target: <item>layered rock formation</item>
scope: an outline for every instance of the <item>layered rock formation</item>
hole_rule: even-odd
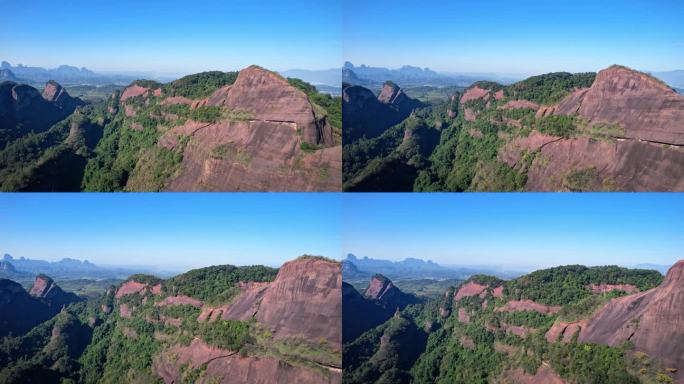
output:
[[[377,98],[370,90],[361,86],[344,85],[342,94],[343,102],[342,108],[344,129],[343,134],[344,145],[349,144],[362,137],[371,138],[381,135],[387,128],[397,124],[409,116],[413,110],[422,106],[420,102],[410,98],[396,85],[392,83],[385,83]]]
[[[632,343],[635,349],[657,357],[668,365],[679,370],[684,369],[684,311],[684,259],[671,266],[665,279],[661,285],[648,291],[613,299],[589,319],[586,327],[582,328],[579,337],[579,342],[590,342],[618,346],[628,341]]]
[[[568,138],[541,135],[534,132],[527,138],[515,139],[499,151],[499,160],[516,169],[520,154],[511,157],[511,153],[540,152],[528,170],[526,189],[534,191],[583,190],[672,191],[684,190],[684,113],[684,97],[653,77],[624,67],[614,66],[598,73],[591,88],[577,89],[557,104],[538,108],[537,118],[552,115],[575,116],[583,120],[588,127],[606,125],[614,127],[615,132],[609,132],[610,140],[597,140],[587,136]],[[515,101],[516,106],[523,106],[523,100]],[[582,179],[579,185],[571,180]]]
[[[197,321],[211,323],[221,318],[227,320],[254,320],[270,331],[274,342],[302,339],[313,345],[324,344],[339,352],[342,344],[342,290],[341,269],[339,263],[316,257],[306,256],[284,264],[273,282],[255,283],[240,283],[242,292],[228,304],[218,308],[205,308],[201,302],[180,296],[169,296],[158,302],[156,306],[186,304],[203,307]],[[341,383],[341,362],[319,361],[317,356],[311,356],[305,364],[292,364],[270,356],[244,356],[235,351],[210,346],[197,337],[188,345],[175,345],[154,358],[153,371],[167,383],[181,381],[183,365],[189,364],[193,368],[206,367],[206,377],[221,383],[245,382],[254,383]],[[131,294],[142,291],[136,289]]]
[[[32,296],[43,301],[55,312],[61,310],[63,306],[70,304],[70,303],[83,300],[76,295],[70,292],[65,292],[48,276],[42,274],[37,276],[29,293]]]
[[[306,94],[291,85],[279,75],[256,66],[252,66],[240,71],[234,84],[220,88],[207,98],[194,101],[174,96],[160,101],[163,105],[191,103],[191,110],[203,107],[219,107],[226,114],[213,123],[206,123],[189,120],[163,133],[158,145],[169,150],[182,152],[183,158],[179,170],[174,173],[173,177],[165,182],[166,190],[179,191],[336,191],[341,189],[341,146],[335,144],[331,127],[324,112],[310,102]],[[132,99],[154,95],[155,90],[134,85],[124,91],[121,98],[122,103]],[[129,189],[134,190],[140,187],[129,183]]]
[[[13,281],[5,279],[0,279],[0,315],[0,337],[10,334],[17,335],[22,335],[38,324],[53,317],[65,306],[81,299],[74,294],[65,292],[60,288],[47,276],[39,275],[36,280],[29,294],[21,285]]]
[[[343,305],[343,338],[345,342],[353,340],[366,331],[384,322],[393,316],[396,312],[411,304],[420,302],[415,296],[403,292],[393,284],[391,280],[380,274],[376,274],[372,278],[362,296],[351,284],[343,283],[342,299]]]
[[[39,91],[28,85],[7,81],[0,84],[0,130],[8,130],[8,134],[0,136],[0,150],[4,147],[7,142],[17,138],[29,132],[41,132],[49,129],[52,125],[68,116],[79,106],[84,104],[80,99],[70,97],[66,91],[55,82],[47,82],[42,96]]]

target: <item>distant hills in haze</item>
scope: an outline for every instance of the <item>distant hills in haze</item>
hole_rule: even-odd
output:
[[[23,257],[16,258],[9,254],[5,254],[0,262],[0,278],[9,278],[17,281],[21,281],[27,279],[33,280],[36,275],[45,274],[59,280],[74,279],[124,279],[129,276],[138,273],[159,273],[158,271],[154,271],[150,268],[136,268],[130,267],[124,268],[99,266],[87,260],[81,260],[70,258],[64,258],[58,261],[49,261],[37,259],[31,259]],[[161,276],[166,276],[170,274],[161,272]]]
[[[350,62],[345,62],[342,71],[342,82],[354,85],[359,85],[378,90],[387,81],[391,81],[405,88],[424,86],[434,86],[438,87],[449,86],[456,86],[467,87],[478,81],[493,81],[503,85],[508,85],[520,81],[527,77],[522,75],[500,74],[495,73],[439,72],[431,69],[407,65],[394,69],[364,65],[356,66]],[[671,71],[643,71],[663,81],[680,93],[684,90],[684,70],[675,70]]]
[[[419,279],[423,278],[440,279],[465,279],[473,275],[480,274],[488,274],[507,279],[515,277],[522,274],[524,272],[512,271],[503,271],[493,268],[480,267],[482,268],[448,266],[443,266],[430,260],[424,260],[416,258],[407,258],[401,261],[393,261],[366,257],[360,258],[350,253],[342,262],[342,271],[344,279],[349,279],[369,277],[375,274],[381,274],[394,279],[399,278],[406,278]]]
[[[49,69],[41,67],[27,66],[21,64],[14,66],[5,60],[0,65],[0,80],[4,81],[9,80],[33,84],[45,83],[49,81],[56,81],[63,85],[97,85],[112,84],[125,85],[137,79],[137,77],[132,75],[102,74],[94,72],[84,67],[79,68],[74,66],[66,65],[61,65],[56,68]]]
[[[364,65],[356,66],[350,62],[345,62],[342,71],[342,76],[343,82],[353,85],[360,85],[372,88],[379,88],[387,81],[391,81],[398,84],[403,87],[432,86],[442,87],[443,86],[461,86],[466,87],[477,81],[483,80],[496,81],[507,84],[520,80],[520,78],[484,73],[479,74],[457,73],[441,73],[427,68],[405,65],[397,69],[391,69],[383,67],[375,67]]]

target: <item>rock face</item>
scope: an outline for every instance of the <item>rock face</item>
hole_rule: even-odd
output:
[[[71,97],[67,92],[61,85],[54,81],[49,81],[45,86],[41,96],[47,101],[54,104],[60,108],[67,111],[73,111],[79,106],[85,103],[80,99]]]
[[[507,302],[504,306],[497,308],[496,311],[503,312],[533,311],[543,314],[550,314],[557,313],[562,308],[559,306],[549,306],[538,303],[531,300],[512,300]]]
[[[303,335],[310,340],[317,341],[324,339],[331,345],[341,348],[342,326],[341,312],[342,312],[341,291],[342,283],[341,268],[339,263],[320,259],[300,259],[286,263],[281,267],[275,280],[269,284],[259,306],[259,310],[255,316],[258,321],[274,329],[274,337],[299,336]]]
[[[474,281],[470,281],[460,286],[453,299],[457,301],[465,297],[476,296],[484,296],[488,287],[487,285],[480,284]]]
[[[275,280],[270,283],[253,283],[245,286],[242,292],[222,314],[222,318],[244,320],[252,318],[274,330],[274,337],[304,336],[310,340],[326,339],[333,346],[341,346],[342,327],[341,316],[341,293],[342,286],[341,269],[339,263],[315,258],[301,258],[287,263],[281,267]]]
[[[613,291],[623,291],[627,293],[636,293],[640,290],[635,286],[631,284],[595,284],[591,283],[588,287],[594,294],[598,294],[605,293]]]
[[[466,90],[461,97],[460,102],[462,104],[469,101],[480,99],[488,100],[490,97],[490,91],[482,88],[478,86],[474,86]]]
[[[188,136],[192,144],[183,148],[183,159],[178,174],[166,183],[166,189],[172,191],[341,191],[341,146],[334,143],[332,129],[325,115],[311,104],[303,92],[288,84],[286,80],[276,74],[258,67],[253,66],[240,71],[234,84],[222,87],[206,99],[193,102],[192,108],[207,106],[221,107],[233,113],[242,113],[246,118],[223,118],[214,123],[199,123],[191,120],[164,133],[159,142],[160,146],[174,150],[178,148],[179,137]]]
[[[548,342],[552,342],[561,341],[565,343],[571,342],[574,336],[579,334],[582,329],[586,327],[587,321],[585,320],[582,320],[574,322],[562,322],[558,321],[546,332],[545,337]]]
[[[29,292],[30,295],[45,302],[55,313],[61,310],[63,306],[67,305],[74,302],[83,300],[73,293],[64,291],[48,276],[42,274],[37,276],[31,289]]]
[[[515,169],[524,152],[539,152],[528,171],[526,190],[533,191],[547,191],[574,190],[579,187],[583,190],[668,191],[684,191],[684,151],[678,148],[658,144],[626,139],[618,139],[614,142],[593,139],[586,137],[565,139],[534,132],[527,137],[514,139],[502,147],[497,158]],[[575,186],[567,182],[567,176],[582,171],[591,173],[586,185]]]
[[[680,370],[684,369],[684,351],[682,347],[684,343],[684,289],[684,259],[680,261],[670,268],[666,277],[660,286],[647,291],[613,299],[594,315],[588,322],[587,326],[581,330],[579,341],[605,344],[613,346],[617,346],[627,341],[631,341],[635,349],[659,358],[669,366],[676,368]]]
[[[324,117],[316,113],[306,95],[301,91],[288,84],[287,80],[275,73],[256,66],[250,66],[240,72],[234,84],[216,92],[207,100],[207,105],[222,105],[233,110],[245,110],[253,113],[256,120],[294,124],[300,129],[304,141],[311,144],[318,144],[326,146],[334,146],[332,128]]]
[[[219,316],[224,319],[245,320],[254,319],[271,331],[274,339],[303,338],[310,342],[317,344],[323,341],[336,350],[340,350],[342,343],[342,281],[340,263],[313,257],[303,257],[284,264],[273,282],[241,284],[242,292],[230,304],[220,308],[205,308],[200,314],[199,321],[215,321]],[[341,383],[341,361],[334,366],[329,363],[318,362],[314,356],[308,363],[316,365],[321,369],[312,369],[305,366],[293,365],[268,357],[240,356],[238,352],[209,346],[197,337],[189,346],[177,345],[158,355],[155,359],[152,369],[168,383],[178,382],[181,376],[179,367],[187,363],[198,368],[206,364],[207,377],[216,377],[222,383],[244,382],[255,383]],[[185,298],[175,295],[171,303],[166,299],[158,304],[192,304]],[[175,359],[168,359],[169,355],[175,355]]]
[[[372,138],[380,135],[388,128],[397,124],[409,116],[412,111],[422,105],[419,101],[409,98],[397,85],[390,83],[385,83],[380,94],[377,98],[370,90],[361,86],[344,85],[342,94],[343,102],[342,108],[343,116],[343,144],[349,144],[362,137]]]
[[[354,287],[347,283],[343,283],[342,301],[343,305],[343,342],[354,340],[364,332],[390,319],[395,313],[410,304],[419,302],[418,298],[403,292],[398,288],[387,278],[377,273],[372,278],[362,296]]]
[[[329,375],[312,370],[281,363],[280,361],[272,358],[241,357],[235,352],[209,346],[199,339],[194,339],[189,346],[177,346],[173,348],[166,354],[156,358],[153,365],[153,371],[161,377],[165,383],[176,383],[181,376],[178,367],[187,364],[195,368],[206,366],[205,376],[220,378],[220,383],[252,383],[259,384],[316,383],[337,384],[341,383],[341,375],[337,370],[331,369]],[[177,357],[173,362],[165,359],[165,355],[172,355]]]
[[[556,105],[540,107],[536,116],[561,115],[578,116],[589,125],[606,124],[620,128],[621,134],[613,133],[612,140],[596,140],[585,136],[576,138],[547,137],[534,132],[528,138],[514,139],[499,151],[499,160],[515,168],[519,154],[511,157],[510,153],[539,152],[529,169],[526,189],[532,191],[583,190],[666,191],[684,191],[684,150],[684,97],[649,75],[618,66],[614,66],[599,72],[591,88],[577,89]],[[582,186],[567,180],[576,174],[584,174]],[[542,136],[549,140],[540,140]]]
[[[376,301],[389,310],[394,311],[398,308],[401,309],[410,304],[419,302],[413,295],[407,294],[403,292],[394,285],[391,280],[380,274],[376,274],[372,278],[367,288],[364,292],[364,296],[368,299]]]
[[[41,132],[49,129],[52,125],[66,117],[73,112],[76,107],[84,103],[79,99],[70,97],[57,83],[49,82],[46,86],[46,94],[49,98],[45,99],[38,90],[30,86],[7,81],[0,83],[0,129],[10,131],[11,137],[0,137],[0,150],[4,147],[7,139],[15,139],[29,132]]]
[[[80,300],[75,294],[63,292],[49,277],[42,275],[37,277],[30,294],[19,284],[7,279],[0,279],[0,337],[5,336],[9,333],[16,335],[22,335],[35,326],[51,318],[61,310],[63,305]]]
[[[599,72],[593,85],[587,90],[573,93],[560,103],[554,114],[565,115],[576,113],[592,123],[605,122],[618,124],[625,129],[625,138],[678,145],[684,145],[684,97],[678,94],[665,84],[649,75],[618,66],[613,66]]]

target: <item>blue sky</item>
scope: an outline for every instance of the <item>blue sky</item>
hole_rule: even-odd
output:
[[[104,265],[138,265],[151,266],[165,270],[222,264],[245,265],[259,264],[277,266],[286,261],[307,253],[335,257],[339,255],[341,246],[340,211],[341,204],[338,195],[323,193],[296,194],[286,193],[219,193],[82,194],[0,194],[0,252],[37,259],[56,260],[66,257],[85,259]]]
[[[607,264],[630,265],[649,263],[669,265],[684,257],[684,194],[631,193],[586,194],[574,193],[479,193],[445,194],[345,194],[343,208],[343,248],[345,253],[394,260],[410,257],[429,259],[447,265],[481,265],[515,267],[545,267],[566,264],[603,265]]]
[[[429,1],[363,0],[344,0],[344,59],[357,64],[392,67],[408,64],[444,71],[509,73],[514,74],[536,74],[554,71],[596,71],[614,64],[621,64],[637,69],[658,71],[684,68],[684,0],[559,0],[551,1],[529,0],[433,0]]]
[[[85,0],[56,1],[52,0],[6,0],[2,2],[0,16],[0,60],[6,60],[10,63],[49,67],[66,64],[102,71],[148,71],[160,74],[184,74],[207,70],[233,70],[256,64],[275,70],[298,68],[323,69],[341,66],[341,0],[258,0],[206,0],[198,1],[176,0],[119,0],[115,1]]]

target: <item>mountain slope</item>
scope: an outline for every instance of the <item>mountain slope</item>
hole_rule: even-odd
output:
[[[477,82],[463,92],[456,93],[447,103],[436,103],[413,114],[402,123],[387,130],[383,141],[368,142],[345,148],[344,159],[345,189],[371,192],[380,188],[391,191],[415,190],[420,191],[684,191],[682,138],[684,134],[684,97],[660,81],[648,75],[620,66],[613,66],[597,73],[552,73],[533,77],[508,86],[486,81]],[[427,132],[438,132],[437,142],[418,145],[420,156],[413,156],[411,168],[399,168],[405,144],[401,137],[409,136],[416,126]],[[403,178],[401,185],[394,182]]]
[[[148,275],[136,275],[97,298],[67,306],[55,317],[50,316],[23,336],[8,338],[0,348],[0,379],[4,382],[59,382],[65,378],[84,383],[163,382],[341,383],[341,276],[339,263],[319,257],[304,256],[284,264],[280,270],[261,266],[237,267],[226,265],[198,269],[164,280]],[[46,279],[31,291],[42,300],[55,300],[55,288]],[[8,292],[33,300],[24,290]]]
[[[343,340],[346,343],[355,339],[368,330],[381,324],[391,317],[396,311],[404,308],[409,305],[421,302],[414,296],[403,292],[388,279],[381,275],[374,275],[362,295],[354,287],[347,283],[343,283],[342,296],[343,306],[342,310]]]
[[[67,113],[59,116],[69,118],[55,124],[56,120],[41,122],[38,135],[28,135],[25,129],[18,131],[17,113],[3,114],[3,103],[12,108],[12,87],[2,86],[0,94],[0,134],[14,141],[0,152],[0,181],[4,190],[71,191],[79,190],[96,191],[196,191],[328,191],[341,189],[341,99],[318,93],[315,88],[297,79],[287,79],[257,66],[251,66],[239,72],[208,72],[188,76],[167,84],[140,80],[113,94],[108,100],[83,107],[69,116],[71,103],[63,89],[53,82],[47,84],[42,104]],[[23,99],[37,100],[40,95],[34,92]]]
[[[79,99],[70,97],[66,91],[58,84],[52,81],[47,83],[42,93],[29,85],[19,84],[12,81],[5,81],[0,84],[0,150],[4,149],[8,144],[30,133],[38,133],[46,131],[54,124],[70,115],[77,107],[85,104]]]
[[[665,280],[657,271],[633,270],[612,266],[602,267],[564,266],[539,271],[508,281],[485,275],[474,276],[459,286],[447,290],[441,297],[405,308],[386,322],[344,343],[345,381],[364,383],[487,383],[494,382],[519,383],[645,383],[677,380],[678,366],[660,356],[680,356],[682,351],[678,326],[674,322],[681,314],[676,303],[680,296],[668,287],[676,287],[678,272],[671,272]],[[667,328],[658,332],[674,339],[665,343],[663,353],[645,351],[639,343],[622,343],[630,335],[617,331],[615,344],[605,340],[584,340],[582,335],[593,327],[595,319],[607,319],[607,323],[598,322],[598,327],[609,333],[623,323],[614,321],[615,313],[625,310],[626,306],[613,303],[634,303],[641,296],[656,297],[658,291],[664,301],[650,300],[649,316],[664,317]],[[619,315],[629,323],[629,318],[643,314],[639,305],[631,304],[628,315]],[[644,335],[653,343],[661,339],[653,338],[651,328],[645,328]],[[681,261],[670,271],[677,271]]]
[[[680,370],[684,369],[684,329],[681,325],[684,320],[684,314],[682,310],[684,303],[684,259],[671,267],[661,285],[648,291],[614,299],[592,316],[581,330],[579,337],[579,342],[590,342],[618,346],[628,341],[632,342],[635,349],[659,358],[667,364]]]
[[[48,277],[43,274],[36,277],[35,282],[30,292],[26,292],[21,285],[10,280],[0,278],[0,313],[0,336],[15,335],[23,335],[35,326],[51,318],[61,311],[63,307],[82,300],[82,299],[72,293],[65,292],[60,288]]]

